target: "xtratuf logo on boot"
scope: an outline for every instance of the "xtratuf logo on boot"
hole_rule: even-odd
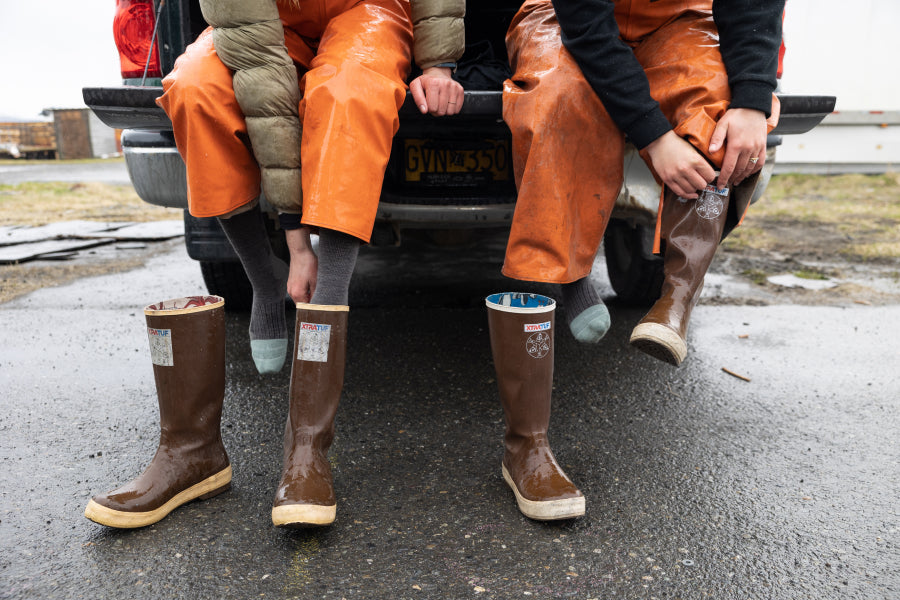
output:
[[[298,337],[298,352],[297,356],[298,360],[317,362],[327,362],[331,330],[331,325],[301,322]]]
[[[162,329],[148,328],[148,333],[151,356],[152,363],[159,366],[173,366],[174,363],[173,359],[172,336],[171,329]]]

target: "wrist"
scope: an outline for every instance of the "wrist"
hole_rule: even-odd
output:
[[[295,254],[309,251],[313,251],[310,236],[311,228],[307,226],[302,226],[295,229],[290,229],[285,231],[285,239],[290,253]]]

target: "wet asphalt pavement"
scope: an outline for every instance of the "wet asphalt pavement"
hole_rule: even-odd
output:
[[[629,349],[626,339],[642,311],[612,304],[613,329],[597,347],[580,346],[562,326],[557,333],[554,413],[550,432],[557,457],[587,497],[587,515],[577,521],[543,524],[522,517],[500,475],[502,420],[490,354],[483,298],[486,293],[521,288],[499,277],[497,247],[428,252],[423,259],[392,249],[362,255],[351,295],[348,367],[332,452],[338,502],[337,523],[321,530],[282,530],[271,527],[270,506],[280,469],[289,369],[269,379],[257,376],[248,355],[248,314],[227,314],[227,387],[222,431],[236,473],[230,492],[180,508],[158,524],[140,530],[114,531],[87,521],[81,514],[90,495],[117,487],[139,473],[155,451],[158,429],[155,394],[142,307],[156,300],[204,292],[198,268],[177,240],[158,245],[145,269],[82,280],[0,305],[0,592],[0,598],[417,598],[900,599],[898,410],[900,406],[900,306],[698,306],[692,322],[690,357],[678,370]],[[723,367],[750,379],[749,383],[723,372]]]

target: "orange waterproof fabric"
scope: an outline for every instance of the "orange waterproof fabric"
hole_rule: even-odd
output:
[[[560,40],[560,29],[550,0],[528,0],[516,15],[506,36],[513,76],[504,85],[504,118],[513,135],[513,165],[519,193],[502,273],[508,277],[529,281],[568,283],[588,276],[622,183],[624,139]],[[628,1],[616,3],[616,16],[623,38],[631,46],[647,75],[652,93],[677,134],[688,140],[714,164],[720,166],[725,150],[710,155],[707,150],[716,124],[729,106],[730,90],[718,46],[718,36],[711,14],[711,0],[681,2],[677,15],[648,3]],[[778,118],[775,108],[770,128]]]
[[[298,67],[301,96],[299,111],[302,128],[301,152],[304,224],[341,231],[367,241],[371,235],[392,140],[398,126],[398,111],[405,97],[405,81],[411,61],[412,23],[407,0],[347,0],[324,3],[302,0],[279,6],[288,52]],[[210,30],[206,31],[179,57],[172,72],[163,80],[164,95],[157,101],[173,121],[176,143],[187,167],[189,209],[192,215],[203,217],[224,215],[254,200],[260,193],[259,170],[249,146],[244,118],[234,96],[231,71],[217,59]]]

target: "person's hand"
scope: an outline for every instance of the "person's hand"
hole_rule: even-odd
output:
[[[290,257],[289,274],[287,285],[287,292],[295,302],[309,303],[316,288],[317,278],[317,257],[312,248],[310,237],[310,230],[307,226],[298,229],[286,230],[285,235]]]
[[[435,116],[455,115],[460,111],[464,97],[463,87],[451,77],[451,69],[444,67],[431,67],[423,70],[422,74],[411,82],[409,86],[411,93],[416,105],[423,114],[429,113]]]
[[[671,130],[649,144],[646,148],[654,170],[666,186],[679,196],[686,199],[697,199],[699,190],[704,189],[708,183],[715,179],[715,170],[699,152],[688,142]]]
[[[720,188],[730,184],[736,185],[762,168],[766,158],[766,147],[767,127],[766,118],[763,112],[753,109],[736,108],[727,110],[718,123],[711,138],[709,152],[714,153],[724,146],[725,154],[717,184]]]

